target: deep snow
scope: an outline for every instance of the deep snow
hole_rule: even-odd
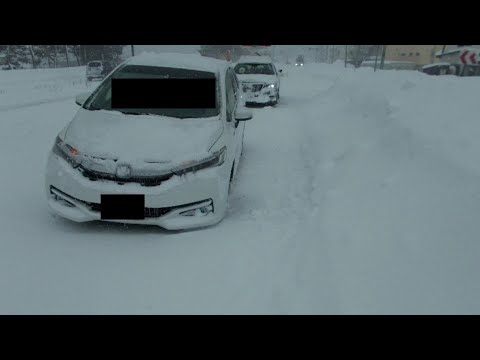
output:
[[[347,70],[340,66],[307,64],[304,68],[284,67],[288,73],[282,80],[281,101],[276,108],[254,109],[255,117],[246,127],[244,157],[233,189],[228,217],[217,226],[195,231],[169,233],[155,227],[126,226],[103,223],[77,224],[49,215],[43,191],[45,159],[58,131],[75,115],[74,95],[85,90],[84,68],[0,72],[0,186],[2,190],[0,206],[0,313],[194,313],[313,314],[429,313],[480,313],[479,257],[480,167],[478,160],[480,128],[478,123],[480,78],[433,77],[410,71]]]

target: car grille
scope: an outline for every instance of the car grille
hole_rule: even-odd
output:
[[[140,176],[136,176],[128,178],[121,178],[113,174],[103,173],[98,172],[79,167],[79,171],[87,178],[92,181],[104,180],[109,181],[113,181],[120,185],[127,183],[135,183],[148,187],[154,186],[158,186],[165,181],[169,180],[173,175],[172,173],[159,176],[146,176],[144,177]]]
[[[261,91],[265,84],[261,83],[244,83],[243,86],[243,91],[246,92],[257,92]]]
[[[213,201],[210,199],[206,199],[208,200],[204,200],[192,203],[169,207],[155,208],[144,208],[144,218],[157,218],[167,214],[173,210],[192,206],[203,203],[207,201]],[[91,211],[96,212],[101,212],[101,204],[90,202],[84,201],[76,198],[63,192],[52,186],[51,185],[51,189],[53,189],[59,193],[64,195],[70,198],[87,206]],[[50,192],[54,195],[53,191]]]
[[[176,208],[177,207],[165,207],[163,208],[144,208],[144,214],[145,218],[157,218],[162,216],[168,213]],[[100,212],[101,210],[101,204],[85,202],[86,201],[77,200],[80,201],[89,207],[92,211],[96,212]]]

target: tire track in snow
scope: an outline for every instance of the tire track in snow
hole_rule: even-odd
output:
[[[289,109],[299,122],[290,123],[292,127],[292,132],[296,131],[297,144],[296,151],[299,162],[297,184],[292,197],[291,210],[297,215],[282,239],[282,243],[286,241],[286,246],[280,262],[283,266],[277,271],[283,271],[285,275],[282,282],[273,286],[272,297],[272,307],[279,309],[283,313],[314,312],[321,308],[323,313],[334,312],[337,305],[335,287],[332,276],[325,275],[331,272],[328,256],[328,249],[322,241],[322,237],[316,236],[319,225],[318,218],[320,211],[319,204],[315,201],[314,196],[317,180],[317,172],[321,162],[320,155],[321,146],[314,127],[310,126],[310,122],[318,120],[322,113],[321,109],[317,109],[322,97],[326,97],[335,85],[334,81],[327,89],[315,94],[309,99],[309,103],[316,105],[315,117],[305,110],[302,103],[295,103],[294,107]],[[320,285],[312,292],[312,288],[306,284],[316,283],[307,278],[319,267],[311,269],[311,256],[320,261],[320,278],[330,280]]]
[[[338,313],[338,298],[329,251],[328,237],[322,236],[322,213],[321,198],[318,200],[318,184],[323,181],[319,177],[322,161],[322,138],[313,124],[322,120],[322,102],[318,101],[321,96],[316,96],[315,101],[315,115],[307,111],[308,108],[301,110],[304,119],[303,128],[304,142],[301,147],[302,159],[304,160],[306,181],[304,191],[304,197],[303,220],[295,235],[298,240],[296,251],[296,266],[295,270],[297,291],[297,300],[295,307],[300,313]],[[328,90],[322,96],[328,96]],[[325,188],[320,193],[324,194]]]
[[[345,303],[351,303],[351,299],[343,299],[342,293],[345,288],[344,280],[337,261],[340,255],[337,250],[338,246],[335,242],[337,237],[333,237],[326,222],[328,207],[334,201],[336,183],[347,175],[351,165],[351,159],[365,160],[365,151],[370,152],[376,143],[384,141],[384,137],[392,132],[398,133],[398,129],[393,128],[390,119],[389,103],[375,98],[374,105],[385,105],[385,112],[378,106],[370,107],[370,97],[363,98],[363,94],[354,94],[346,104],[332,96],[329,103],[328,111],[323,111],[319,102],[313,103],[311,108],[302,109],[304,120],[303,124],[305,142],[302,148],[306,162],[308,186],[305,190],[310,197],[305,208],[310,210],[310,214],[305,213],[305,220],[296,235],[301,240],[298,244],[296,269],[299,294],[297,306],[302,312],[315,313],[341,313]],[[411,138],[407,136],[406,150],[412,158]],[[339,144],[329,141],[329,136],[338,140],[340,135],[346,138]]]

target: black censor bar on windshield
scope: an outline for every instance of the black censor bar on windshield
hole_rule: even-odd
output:
[[[209,109],[216,108],[216,82],[215,78],[209,79],[118,79],[112,78],[112,108],[123,109]]]

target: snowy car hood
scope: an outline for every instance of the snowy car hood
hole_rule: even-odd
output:
[[[212,118],[180,119],[149,115],[128,115],[113,111],[91,111],[81,108],[66,130],[65,142],[79,151],[83,155],[117,160],[128,163],[145,162],[159,162],[167,164],[200,159],[208,155],[208,150],[219,138],[223,132],[223,124],[219,117]]]
[[[237,74],[238,79],[242,82],[268,83],[271,84],[277,83],[278,79],[279,78],[275,75],[257,75],[253,74],[247,75],[243,75]]]

